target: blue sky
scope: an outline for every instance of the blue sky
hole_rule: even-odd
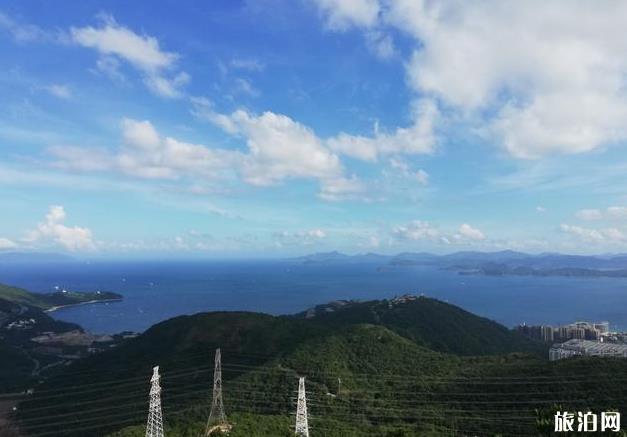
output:
[[[5,1],[0,9],[0,194],[4,205],[0,220],[0,250],[63,250],[86,256],[278,256],[336,249],[350,253],[513,249],[534,252],[602,253],[627,251],[627,97],[624,83],[627,71],[627,44],[622,36],[627,7],[617,2],[600,7],[592,1],[581,1],[576,9],[564,2],[525,1],[506,7],[499,1],[464,2],[369,0],[162,1],[158,2],[84,1],[58,7],[48,1]]]

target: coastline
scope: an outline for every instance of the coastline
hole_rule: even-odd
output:
[[[54,306],[43,311],[49,313],[65,308],[78,306],[90,304],[107,303],[114,302],[119,302],[123,300],[123,298],[113,298],[111,299],[93,300],[82,302],[77,303],[69,304]]]

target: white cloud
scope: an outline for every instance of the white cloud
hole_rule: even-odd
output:
[[[575,236],[579,239],[588,243],[624,243],[626,240],[626,236],[621,230],[614,228],[595,229],[587,228],[565,224],[560,225],[560,230],[565,233]]]
[[[4,29],[12,35],[17,42],[24,43],[45,40],[51,38],[51,35],[50,35],[37,26],[29,24],[18,23],[6,14],[0,11],[0,29]]]
[[[434,240],[443,241],[444,237],[440,231],[429,223],[424,221],[416,220],[404,225],[395,227],[392,231],[392,234],[397,238],[401,240],[410,240],[414,241],[423,240]]]
[[[242,78],[237,78],[234,80],[235,84],[234,91],[235,93],[247,95],[253,97],[257,97],[262,93],[256,88],[255,88],[250,80]]]
[[[71,89],[66,85],[52,84],[43,88],[52,95],[61,99],[71,99],[72,95]]]
[[[421,169],[418,169],[414,175],[415,179],[422,185],[428,185],[429,183],[429,174],[425,171]]]
[[[409,86],[420,96],[426,95],[482,127],[488,125],[483,133],[515,157],[529,159],[553,153],[569,154],[586,152],[627,139],[627,96],[625,78],[627,74],[627,40],[623,38],[624,24],[627,20],[627,2],[613,2],[600,7],[597,1],[587,0],[579,1],[576,8],[567,0],[547,2],[540,0],[509,2],[490,0],[475,2],[435,0],[405,0],[364,2],[369,7],[357,7],[349,1],[330,1],[313,0],[325,15],[330,28],[340,30],[353,26],[364,29],[366,35],[374,29],[381,31],[393,27],[411,36],[415,42],[413,53],[406,65]]]
[[[116,57],[112,56],[101,56],[96,62],[96,70],[91,70],[102,74],[110,79],[122,83],[126,82],[126,78],[122,72],[120,71],[121,69],[120,61]]]
[[[378,0],[314,0],[324,15],[325,16],[326,24],[330,29],[337,30],[345,30],[351,26],[370,27],[376,24],[380,8]]]
[[[584,209],[577,211],[575,215],[576,217],[582,220],[590,221],[595,220],[599,220],[603,218],[603,214],[600,210],[596,209]]]
[[[381,155],[400,154],[427,154],[433,152],[436,144],[435,126],[440,116],[440,112],[433,101],[427,99],[416,102],[413,112],[413,124],[406,128],[396,128],[392,133],[380,132],[377,128],[373,137],[351,135],[343,132],[327,140],[328,147],[339,153],[366,161],[376,161]]]
[[[354,199],[365,200],[372,200],[364,196],[365,187],[362,182],[354,176],[349,178],[343,177],[322,179],[319,197],[328,201],[338,201]]]
[[[536,207],[536,211],[540,213],[542,213],[546,212],[546,208],[542,206],[540,206],[540,205]]]
[[[627,207],[621,206],[612,206],[607,208],[607,213],[609,217],[614,218],[627,218]]]
[[[414,171],[412,170],[407,162],[399,157],[391,157],[388,162],[390,166],[394,171],[394,173],[399,174],[405,178],[412,179],[416,181],[420,184],[424,186],[428,185],[430,176],[425,170],[421,169]]]
[[[355,176],[347,177],[338,156],[329,151],[311,129],[283,115],[267,112],[257,115],[240,110],[228,115],[205,112],[196,115],[205,117],[229,133],[245,138],[247,152],[212,147],[184,142],[174,138],[160,135],[151,122],[146,120],[123,119],[122,124],[123,144],[115,150],[70,146],[49,147],[48,151],[56,160],[53,165],[67,170],[116,172],[134,177],[147,179],[180,180],[191,182],[191,187],[199,187],[199,181],[208,180],[227,179],[238,173],[246,183],[259,186],[274,185],[293,178],[318,180],[320,184],[320,198],[327,200],[359,199],[364,187]],[[203,100],[197,100],[196,104],[209,104]]]
[[[152,124],[152,123],[146,120],[140,121],[126,118],[122,120],[123,136],[125,143],[141,149],[150,150],[155,150],[160,146],[162,139]]]
[[[65,225],[66,214],[63,206],[51,206],[48,213],[45,217],[45,220],[37,225],[36,229],[29,232],[24,240],[32,243],[50,241],[61,246],[66,249],[71,251],[94,250],[96,246],[93,240],[91,230],[79,226],[70,227]]]
[[[177,75],[170,79],[157,75],[150,75],[145,78],[145,82],[149,89],[151,89],[155,94],[169,98],[175,98],[181,96],[180,88],[190,82],[190,76],[184,72],[177,73]]]
[[[596,209],[583,209],[576,212],[575,215],[578,219],[589,221],[607,219],[622,219],[627,218],[627,207],[619,206],[610,206],[604,210]]]
[[[312,245],[326,238],[327,234],[324,230],[317,228],[308,230],[291,232],[289,231],[284,231],[276,233],[273,236],[276,241],[278,246],[295,245]]]
[[[384,33],[380,31],[371,31],[366,34],[366,42],[369,49],[379,58],[384,60],[388,60],[394,57],[397,53],[397,51],[392,38],[389,34]]]
[[[488,240],[485,234],[480,230],[464,223],[459,228],[457,232],[446,232],[439,229],[435,226],[426,221],[415,220],[405,225],[399,226],[392,229],[392,235],[397,239],[403,241],[417,241],[424,240],[446,245],[455,244],[461,244],[466,245],[480,242],[484,242]]]
[[[253,115],[241,109],[231,114],[229,118],[237,133],[243,135],[246,139],[249,151],[243,163],[242,171],[246,181],[255,185],[271,185],[290,177],[325,179],[334,179],[340,177],[343,172],[342,166],[338,157],[327,149],[311,129],[297,122],[286,116],[268,111],[260,115]]]
[[[258,116],[241,109],[229,114],[221,114],[214,111],[210,101],[196,97],[193,101],[195,115],[214,124],[229,134],[244,137],[248,150],[238,163],[242,176],[247,183],[260,186],[274,185],[291,178],[317,179],[321,187],[319,197],[326,200],[341,200],[355,197],[365,189],[355,176],[347,177],[343,166],[338,156],[332,152],[313,130],[287,116],[267,111]]]
[[[89,26],[81,28],[71,28],[70,32],[74,42],[83,46],[95,49],[105,55],[115,55],[146,71],[157,71],[171,66],[179,56],[174,53],[162,51],[156,38],[149,36],[141,36],[126,28],[117,24],[113,18],[107,17],[99,28]]]
[[[170,98],[179,97],[181,93],[180,88],[189,82],[190,76],[184,72],[179,72],[170,77],[166,77],[166,69],[171,71],[180,55],[162,50],[158,40],[151,36],[138,34],[127,28],[120,25],[111,16],[105,16],[100,27],[89,26],[80,28],[72,27],[70,31],[71,40],[76,44],[96,50],[102,56],[97,65],[98,69],[111,75],[120,77],[119,66],[110,59],[122,59],[144,73],[147,86],[155,93],[161,96]]]
[[[193,176],[209,179],[214,179],[225,175],[235,165],[240,153],[223,149],[212,149],[202,145],[183,142],[173,138],[161,136],[150,122],[130,119],[123,119],[122,124],[124,144],[115,152],[102,149],[68,146],[56,146],[48,150],[57,160],[54,164],[58,167],[70,170],[87,171],[113,171],[140,178],[151,179],[175,179]]]
[[[17,248],[17,244],[11,240],[6,238],[0,238],[0,250],[5,250]]]
[[[460,226],[459,231],[460,236],[463,238],[476,241],[485,240],[486,238],[485,234],[481,230],[474,228],[468,224],[465,223]]]
[[[236,69],[250,71],[255,72],[259,72],[264,70],[266,66],[265,63],[253,58],[234,58],[230,61],[229,65],[231,68]]]

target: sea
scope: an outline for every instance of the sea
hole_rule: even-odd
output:
[[[22,287],[35,292],[52,292],[58,288],[76,291],[112,291],[124,295],[123,301],[62,308],[49,314],[58,319],[76,323],[93,333],[105,334],[126,331],[140,332],[159,322],[173,317],[208,311],[254,311],[276,315],[297,313],[316,305],[336,300],[368,300],[389,298],[405,294],[423,295],[445,301],[510,327],[520,324],[563,324],[581,320],[610,322],[612,329],[627,330],[627,278],[594,278],[462,275],[458,272],[423,266],[386,266],[374,263],[332,264],[307,264],[290,261],[244,260],[238,261],[95,261],[80,263],[31,264],[0,264],[0,283]]]

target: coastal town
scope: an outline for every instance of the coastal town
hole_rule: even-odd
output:
[[[542,325],[529,326],[524,324],[517,326],[515,330],[528,337],[554,344],[549,350],[549,359],[553,361],[578,356],[595,356],[627,358],[627,333],[610,330],[609,321],[595,322],[579,321],[574,323],[560,326]]]

